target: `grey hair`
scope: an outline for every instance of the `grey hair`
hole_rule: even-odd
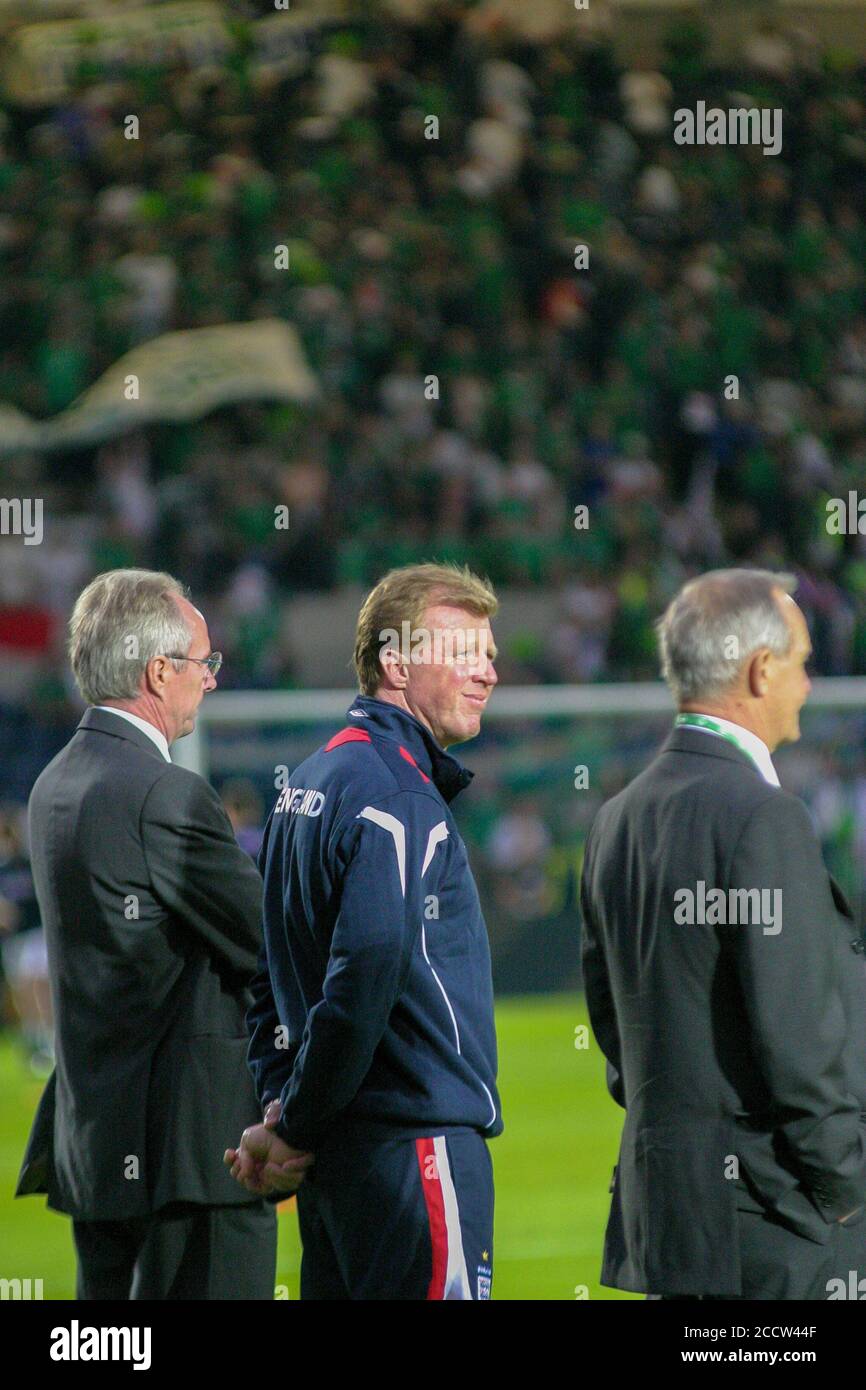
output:
[[[91,705],[110,699],[133,699],[139,692],[141,679],[149,660],[158,655],[188,652],[193,635],[176,601],[188,595],[184,585],[167,573],[138,569],[118,569],[102,573],[92,580],[77,598],[69,624],[69,655],[74,677],[84,699]]]
[[[789,653],[793,636],[773,591],[792,593],[796,587],[795,576],[756,569],[714,570],[688,582],[672,601],[656,626],[660,649],[662,673],[679,705],[699,699],[716,697],[733,686],[744,661],[762,647],[781,657]]]

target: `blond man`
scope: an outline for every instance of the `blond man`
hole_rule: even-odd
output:
[[[371,591],[359,615],[354,656],[360,689],[342,729],[297,768],[271,811],[259,863],[264,879],[265,948],[248,1021],[251,1034],[249,1060],[265,1116],[226,1157],[235,1177],[252,1192],[270,1194],[297,1189],[303,1252],[300,1295],[306,1299],[488,1299],[492,1281],[493,1187],[487,1140],[501,1132],[489,947],[477,892],[450,803],[472,777],[446,750],[477,735],[497,678],[490,620],[498,603],[487,582],[456,566],[427,564],[393,570]],[[299,1187],[298,1166],[315,1157]]]

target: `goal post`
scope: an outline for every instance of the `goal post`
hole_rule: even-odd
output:
[[[648,765],[672,725],[675,705],[661,680],[641,683],[498,687],[486,711],[480,736],[453,751],[476,775],[454,808],[481,895],[491,942],[495,988],[500,996],[580,988],[578,891],[586,833],[600,805]],[[215,691],[203,699],[195,732],[173,744],[172,759],[212,780],[221,793],[250,807],[257,829],[264,823],[279,789],[297,766],[342,726],[356,693],[351,688],[281,691]],[[855,906],[863,904],[866,878],[866,678],[816,679],[801,717],[802,739],[773,754],[783,785],[806,801],[820,838],[827,864]]]
[[[172,761],[208,777],[210,773],[209,738],[214,726],[259,726],[289,724],[314,724],[341,719],[358,692],[333,688],[315,690],[215,691],[203,699],[194,732],[172,745]],[[554,717],[577,719],[674,714],[671,695],[662,681],[576,685],[571,684],[498,688],[485,711],[484,722]],[[866,711],[866,677],[815,678],[806,711],[831,710]]]

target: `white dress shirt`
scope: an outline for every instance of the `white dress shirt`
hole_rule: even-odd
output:
[[[756,734],[731,721],[723,719],[716,715],[711,715],[712,720],[723,730],[730,734],[743,748],[755,762],[765,781],[774,786],[780,786],[779,778],[774,767],[768,747]],[[694,724],[686,726],[712,737],[721,737],[711,729]],[[682,712],[688,717],[689,711]]]
[[[158,728],[134,714],[118,708],[101,705],[93,706],[93,708],[108,712],[125,719],[143,732],[152,740],[166,761],[171,761],[168,744],[164,735]]]

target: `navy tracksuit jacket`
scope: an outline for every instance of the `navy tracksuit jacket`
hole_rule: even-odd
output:
[[[492,1187],[485,1139],[501,1133],[489,944],[476,888],[449,803],[472,778],[409,713],[374,698],[358,696],[348,712],[348,726],[298,767],[271,812],[258,862],[264,881],[264,946],[247,1021],[250,1032],[249,1062],[262,1105],[277,1097],[283,1106],[277,1133],[294,1147],[316,1152],[316,1163],[298,1193],[308,1297],[489,1297],[492,1231]],[[362,1192],[349,1193],[345,1158],[351,1149],[354,1173],[367,1173]],[[456,1250],[461,1237],[479,1252]]]

